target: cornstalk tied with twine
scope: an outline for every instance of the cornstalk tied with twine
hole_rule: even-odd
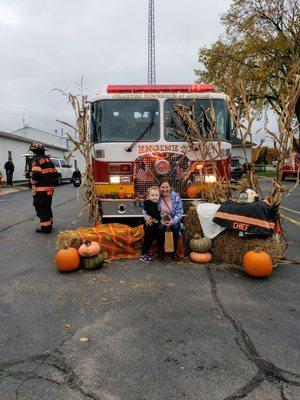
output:
[[[87,95],[82,95],[79,101],[78,96],[71,93],[67,94],[59,90],[64,95],[66,95],[74,111],[76,119],[76,126],[73,125],[64,121],[56,120],[74,130],[75,133],[78,133],[79,140],[74,139],[74,137],[67,133],[66,134],[68,138],[74,146],[69,154],[68,158],[70,158],[74,152],[78,150],[82,155],[85,161],[85,169],[82,176],[82,181],[80,187],[78,188],[77,195],[78,201],[83,188],[86,188],[84,199],[84,205],[82,211],[78,214],[77,219],[82,215],[85,210],[88,210],[89,222],[94,225],[99,219],[100,215],[99,210],[98,199],[95,185],[92,171],[91,152],[92,143],[91,145],[88,132],[89,114],[89,104],[87,99]]]
[[[246,168],[245,170],[246,178],[246,182],[240,182],[239,185],[241,189],[250,188],[262,196],[262,193],[259,182],[255,174],[255,164],[259,156],[260,150],[264,143],[264,139],[261,139],[259,144],[251,153],[250,160],[247,154],[246,147],[247,142],[253,146],[253,135],[252,131],[253,127],[253,123],[256,118],[251,106],[242,80],[237,81],[234,87],[230,80],[226,77],[223,78],[226,85],[228,108],[233,121],[233,129],[239,139],[241,139]],[[238,106],[233,99],[233,92],[238,91],[240,98],[240,103]],[[255,132],[258,133],[259,129]]]
[[[282,175],[283,169],[287,156],[290,156],[292,166],[295,170],[295,161],[292,156],[293,150],[293,145],[295,141],[295,133],[298,128],[299,130],[299,124],[293,124],[296,104],[300,95],[300,76],[298,72],[300,68],[300,61],[296,61],[289,76],[287,78],[283,89],[286,93],[285,94],[281,93],[280,98],[281,112],[277,121],[278,125],[278,135],[272,132],[266,128],[266,131],[274,141],[278,149],[278,160],[276,166],[275,177],[272,181],[272,185],[270,199],[271,204],[280,205],[282,198],[282,194],[286,190],[282,183]],[[299,183],[299,173],[294,187],[288,191],[289,195]]]
[[[176,163],[180,166],[181,160],[185,158],[187,154],[194,154],[196,161],[190,165],[180,178],[184,181],[189,180],[192,174],[198,169],[199,174],[211,173],[215,176],[216,180],[213,184],[209,184],[209,190],[203,190],[200,194],[206,201],[217,203],[222,203],[231,197],[231,190],[226,172],[225,161],[221,147],[221,143],[220,139],[215,140],[216,130],[215,122],[216,118],[213,106],[207,110],[202,109],[202,117],[199,119],[196,115],[194,102],[189,107],[181,104],[175,104],[171,116],[171,121],[169,128],[173,130],[175,134],[187,142],[187,147],[183,152],[181,159]],[[222,178],[216,164],[217,159],[221,160],[222,165],[225,176]],[[199,165],[203,166],[199,170]]]

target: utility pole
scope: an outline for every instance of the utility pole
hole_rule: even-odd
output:
[[[148,85],[155,85],[156,83],[155,59],[155,32],[154,11],[154,0],[149,0],[148,22]]]

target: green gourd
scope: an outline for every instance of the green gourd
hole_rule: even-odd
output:
[[[190,248],[192,251],[200,253],[204,253],[211,249],[212,245],[212,243],[211,239],[204,237],[202,238],[200,234],[195,234],[193,238],[189,241]]]
[[[93,270],[101,268],[104,262],[104,258],[102,254],[100,253],[92,257],[84,258],[81,259],[81,265],[86,269]]]

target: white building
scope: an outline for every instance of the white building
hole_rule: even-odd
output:
[[[232,140],[232,157],[236,157],[239,158],[242,163],[245,162],[245,156],[244,149],[242,143],[242,139],[234,137]],[[257,145],[253,143],[247,141],[245,145],[246,156],[249,162],[251,159],[252,149]]]
[[[60,136],[56,130],[56,134],[36,129],[29,126],[24,126],[24,127],[10,133],[15,135],[20,136],[24,138],[30,138],[34,140],[42,142],[46,147],[53,146],[61,147],[66,149],[64,155],[66,160],[73,147],[74,147],[72,143],[64,133],[63,134],[63,128]],[[68,164],[75,168],[78,167],[80,171],[84,171],[85,167],[85,162],[83,157],[79,151],[75,151],[71,156],[68,162]],[[50,151],[48,152],[54,156]]]
[[[28,154],[30,145],[34,139],[30,138],[24,138],[20,136],[9,133],[1,132],[0,130],[0,169],[5,176],[4,164],[11,156],[15,168],[13,178],[14,181],[22,181],[26,179],[24,175],[25,169],[25,158],[21,155]],[[45,144],[47,154],[50,154],[55,157],[64,158],[67,153],[67,149],[65,147],[52,145],[50,144]]]
[[[5,177],[4,163],[11,157],[15,167],[13,178],[14,181],[22,181],[26,179],[24,175],[25,167],[25,159],[22,155],[30,153],[29,150],[30,144],[34,141],[42,142],[45,146],[46,150],[46,154],[49,154],[53,157],[58,157],[66,160],[73,146],[65,136],[61,136],[26,126],[18,130],[10,133],[2,132],[0,130],[0,169]],[[84,160],[80,153],[77,150],[71,157],[68,163],[74,167],[78,167],[82,172],[84,169]]]

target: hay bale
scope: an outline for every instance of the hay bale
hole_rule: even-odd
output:
[[[65,230],[67,231],[60,231],[58,235],[56,241],[56,247],[57,251],[70,247],[74,247],[74,248],[78,249],[82,243],[82,240],[79,234],[75,231],[69,230]]]
[[[241,266],[244,254],[249,251],[258,249],[258,248],[268,253],[272,259],[274,266],[283,256],[282,247],[278,240],[274,236],[269,238],[262,239],[258,238],[245,238],[238,236],[238,232],[226,230],[213,239],[213,244],[212,249],[213,259],[220,262],[230,264],[235,264]]]
[[[185,228],[185,236],[187,241],[188,241],[192,238],[193,238],[196,233],[201,233],[199,234],[203,235],[203,233],[198,216],[196,209],[196,206],[190,206],[183,221]]]

